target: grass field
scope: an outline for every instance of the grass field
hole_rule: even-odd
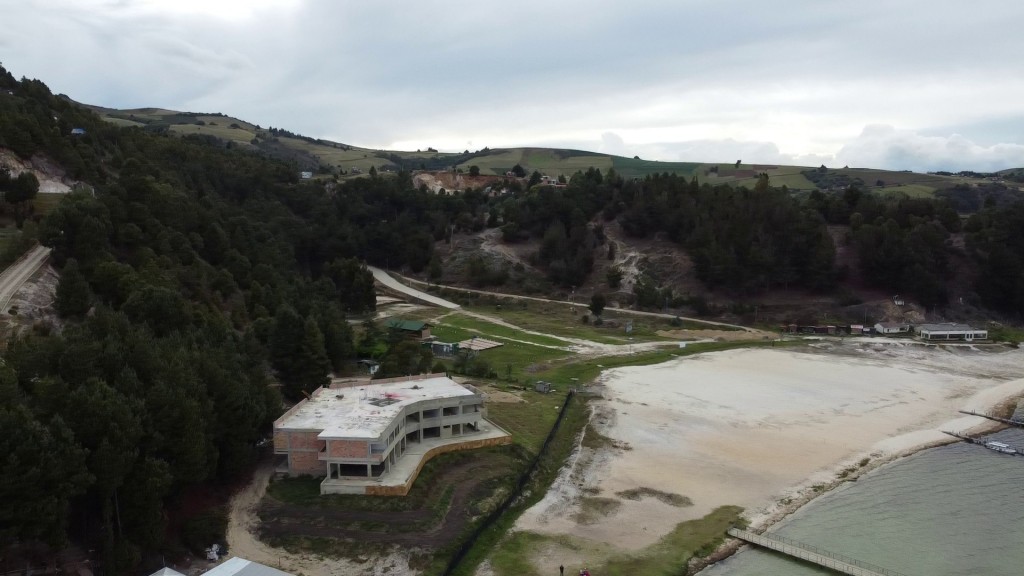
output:
[[[612,167],[624,178],[644,177],[651,174],[674,173],[684,176],[690,176],[700,169],[701,164],[688,162],[664,162],[612,156]]]
[[[536,379],[532,375],[543,370],[556,360],[564,360],[570,358],[572,353],[566,351],[511,341],[487,331],[487,326],[481,326],[481,332],[472,332],[466,329],[441,323],[432,328],[432,334],[437,336],[443,342],[457,342],[471,338],[475,335],[502,342],[503,346],[475,353],[477,359],[487,362],[500,379],[508,383],[525,383]],[[496,328],[502,328],[491,324]]]
[[[705,556],[714,550],[725,539],[728,528],[741,522],[740,515],[744,509],[736,506],[726,506],[716,509],[702,518],[681,523],[671,532],[654,545],[634,553],[626,554],[613,552],[607,547],[597,548],[592,544],[566,535],[550,536],[529,532],[514,532],[501,542],[490,559],[496,576],[541,576],[532,566],[531,558],[544,546],[554,543],[573,550],[583,551],[596,560],[588,568],[595,574],[618,576],[684,574],[686,564],[692,556]]]
[[[4,227],[0,228],[0,254],[4,253],[8,248],[18,237],[22,232],[12,225],[9,227]]]
[[[45,216],[51,212],[60,202],[66,195],[65,194],[49,193],[38,193],[36,197],[32,202],[35,209],[36,214]]]
[[[658,330],[671,329],[670,320],[653,317],[639,316],[618,312],[611,308],[606,308],[602,315],[608,327],[599,327],[581,322],[582,316],[591,314],[584,304],[576,306],[575,314],[571,307],[562,304],[538,302],[528,302],[525,308],[505,305],[499,312],[494,306],[469,307],[469,310],[500,317],[510,323],[525,329],[568,338],[584,339],[607,344],[627,344],[631,339],[636,342],[647,341],[669,340],[654,333]],[[625,322],[632,320],[633,330],[630,334],[626,334],[624,328]]]
[[[301,139],[286,137],[279,137],[279,141],[291,148],[311,154],[323,164],[337,167],[346,171],[356,168],[360,169],[363,173],[368,173],[371,167],[378,168],[382,166],[396,166],[389,160],[376,156],[376,151],[352,147],[344,148],[310,142]]]
[[[230,122],[222,123],[226,121],[223,119],[215,125],[207,123],[206,125],[188,124],[177,124],[170,127],[171,132],[185,135],[194,134],[212,136],[226,141],[230,141],[249,146],[251,141],[255,136],[255,132],[241,128],[231,128]]]
[[[549,336],[525,333],[515,329],[460,314],[454,314],[445,318],[444,323],[451,326],[463,328],[472,332],[478,332],[485,335],[525,341],[544,346],[568,346],[570,342]]]
[[[905,195],[909,197],[933,197],[936,188],[921,184],[908,184],[897,186],[888,186],[883,188],[877,189],[878,193],[883,195],[892,196]]]

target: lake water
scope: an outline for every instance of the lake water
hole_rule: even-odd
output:
[[[924,451],[887,465],[814,500],[768,531],[911,576],[1018,576],[1024,573],[1024,457],[999,454],[979,446],[962,442]],[[701,572],[700,576],[809,576],[834,573],[769,552],[748,547],[734,556]],[[1024,429],[1008,429],[988,437],[1024,449]]]

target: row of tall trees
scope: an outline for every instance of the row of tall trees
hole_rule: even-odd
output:
[[[0,144],[24,158],[43,153],[95,187],[95,193],[70,193],[38,226],[39,240],[53,248],[52,259],[61,270],[55,305],[64,322],[61,329],[43,326],[9,342],[0,369],[0,499],[10,504],[0,507],[0,547],[39,540],[58,545],[71,540],[98,551],[108,573],[128,573],[156,553],[175,552],[174,534],[167,534],[167,521],[181,495],[232,481],[254,464],[256,445],[282,410],[282,394],[295,399],[326,381],[329,372],[347,370],[355,352],[346,315],[374,310],[373,278],[362,262],[377,239],[356,218],[394,218],[395,206],[361,188],[330,195],[320,186],[299,182],[295,166],[231,149],[207,139],[180,138],[112,126],[34,81],[15,82],[0,68],[0,84],[15,93],[0,97]],[[10,203],[33,183],[4,173],[3,192]],[[405,265],[410,259],[396,238],[387,249]],[[85,135],[71,135],[71,127],[84,128]]]

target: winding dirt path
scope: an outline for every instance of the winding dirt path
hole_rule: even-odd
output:
[[[565,300],[561,300],[473,289],[444,285],[432,284],[395,273],[389,273],[392,280],[396,279],[413,284],[427,286],[432,285],[451,290],[515,299],[552,303],[571,306],[580,304]],[[606,308],[619,313],[670,319],[679,318],[680,320],[712,326],[723,327],[755,333],[762,333],[757,329],[745,326],[697,318],[680,316],[673,314],[650,312],[621,308]],[[448,307],[457,306],[453,303],[448,302]],[[420,294],[425,293],[409,288]],[[380,270],[369,267],[372,270]],[[437,297],[431,297],[440,300]]]
[[[37,245],[26,253],[17,261],[0,273],[0,309],[6,314],[7,308],[12,298],[27,280],[35,274],[45,263],[52,249]]]

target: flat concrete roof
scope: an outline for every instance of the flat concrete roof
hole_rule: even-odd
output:
[[[206,572],[203,576],[291,576],[290,574],[274,568],[238,557],[234,557]]]
[[[335,389],[322,389],[313,397],[305,401],[279,422],[276,429],[309,430],[320,430],[319,439],[338,438],[371,439],[379,438],[399,413],[410,404],[426,400],[475,396],[474,392],[445,376],[424,379]]]
[[[943,331],[952,332],[970,332],[984,331],[984,328],[978,329],[965,324],[953,323],[940,323],[936,324],[923,324],[919,326],[918,330],[925,330],[935,332]]]

